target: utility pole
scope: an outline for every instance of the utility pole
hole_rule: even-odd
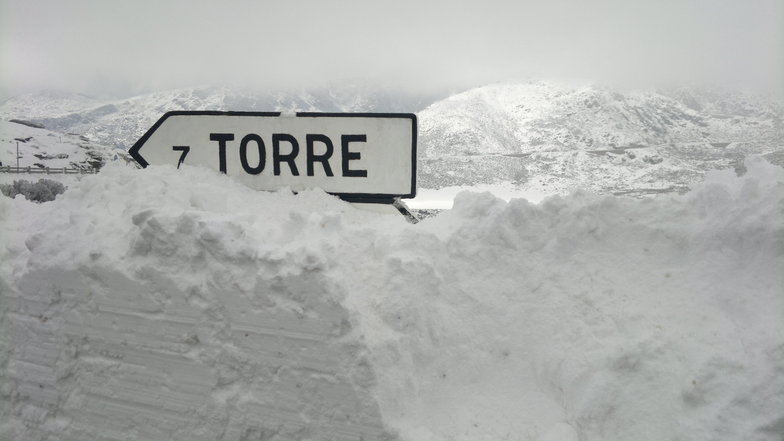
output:
[[[16,144],[17,150],[16,154],[17,164],[17,174],[19,171],[19,157],[20,159],[19,150],[19,143],[17,140]]]

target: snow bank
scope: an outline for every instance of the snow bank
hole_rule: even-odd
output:
[[[212,172],[194,168],[149,168],[141,171],[109,166],[97,176],[85,177],[55,201],[43,204],[0,198],[3,239],[0,248],[0,310],[0,439],[262,439],[543,440],[780,439],[784,428],[784,170],[755,159],[741,178],[731,171],[711,173],[705,183],[687,194],[641,200],[580,194],[547,199],[537,205],[518,199],[507,203],[488,194],[462,193],[451,211],[411,226],[400,217],[363,212],[318,191],[298,194],[255,192]]]

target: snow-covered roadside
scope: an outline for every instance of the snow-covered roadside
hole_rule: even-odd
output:
[[[29,181],[34,183],[42,179],[48,179],[60,182],[67,187],[74,185],[80,181],[86,175],[76,174],[37,174],[15,173],[0,173],[0,184],[12,184],[14,181],[23,180]]]
[[[409,200],[405,200],[406,205],[413,209],[451,209],[458,194],[465,192],[487,192],[498,198],[507,201],[514,199],[525,199],[533,203],[537,203],[548,197],[557,195],[557,193],[547,192],[540,188],[524,187],[517,186],[510,182],[502,182],[495,184],[480,184],[472,186],[453,186],[436,189],[418,189],[416,197]]]
[[[506,203],[487,194],[460,194],[453,210],[423,222],[422,235],[400,240],[378,254],[386,256],[387,271],[374,271],[355,285],[366,295],[352,297],[367,328],[384,331],[368,333],[375,366],[379,366],[379,401],[386,416],[404,432],[404,439],[430,440],[523,439],[599,440],[722,439],[780,439],[784,417],[784,319],[784,171],[758,160],[748,162],[749,173],[740,179],[733,170],[710,173],[707,181],[685,196],[672,195],[643,200],[582,194],[547,199],[537,206],[520,199]]]
[[[6,238],[2,252],[3,338],[2,440],[53,437],[64,439],[245,439],[249,437],[383,439],[387,436],[376,404],[366,391],[374,375],[356,341],[345,337],[350,328],[350,315],[340,303],[342,293],[320,267],[324,257],[317,231],[308,232],[312,240],[289,241],[321,211],[330,211],[336,220],[351,207],[320,192],[293,194],[258,193],[208,170],[161,168],[138,171],[111,165],[99,175],[84,177],[54,202],[34,205],[20,198],[0,201]],[[353,218],[376,217],[372,213],[357,212]]]
[[[108,165],[99,175],[84,177],[54,202],[37,204],[0,197],[2,232],[0,279],[0,439],[335,439],[472,440],[525,439],[541,440],[780,439],[784,417],[784,289],[784,170],[753,159],[741,178],[732,170],[710,173],[705,183],[688,193],[641,200],[579,193],[532,203],[517,198],[508,203],[489,194],[461,193],[450,211],[411,226],[401,218],[360,211],[319,191],[256,193],[214,172],[195,168],[152,167],[141,171]]]
[[[130,159],[124,151],[96,144],[77,134],[66,134],[30,126],[23,123],[0,121],[0,163],[4,167],[21,167],[41,171],[46,168],[57,169],[67,168],[73,173],[77,168],[91,171],[109,162],[129,163]],[[60,173],[11,173],[1,172],[0,177],[0,184],[15,179],[37,180],[44,178],[67,182],[73,179],[77,174],[64,175]]]

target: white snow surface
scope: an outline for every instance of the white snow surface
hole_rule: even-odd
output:
[[[705,181],[685,194],[636,199],[579,192],[531,203],[524,199],[502,200],[487,193],[459,193],[452,209],[412,226],[399,217],[361,211],[319,191],[262,193],[250,190],[222,175],[201,168],[150,167],[141,171],[110,164],[97,175],[83,177],[53,202],[40,204],[0,197],[0,439],[193,440],[395,439],[416,441],[477,440],[782,440],[784,419],[784,170],[758,158],[747,160],[745,175],[731,170],[709,172]]]
[[[77,168],[92,169],[95,163],[103,164],[107,162],[121,159],[126,163],[130,160],[123,150],[104,146],[94,143],[79,135],[73,134],[65,134],[7,121],[0,121],[0,162],[3,166],[20,167],[30,167],[34,169],[53,168]]]

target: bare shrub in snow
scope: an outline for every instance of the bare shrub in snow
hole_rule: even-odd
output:
[[[35,202],[45,202],[54,200],[57,195],[65,192],[66,187],[60,182],[48,179],[41,179],[35,183],[25,180],[16,180],[11,184],[0,185],[0,191],[7,197],[14,198],[21,193],[27,200]]]

